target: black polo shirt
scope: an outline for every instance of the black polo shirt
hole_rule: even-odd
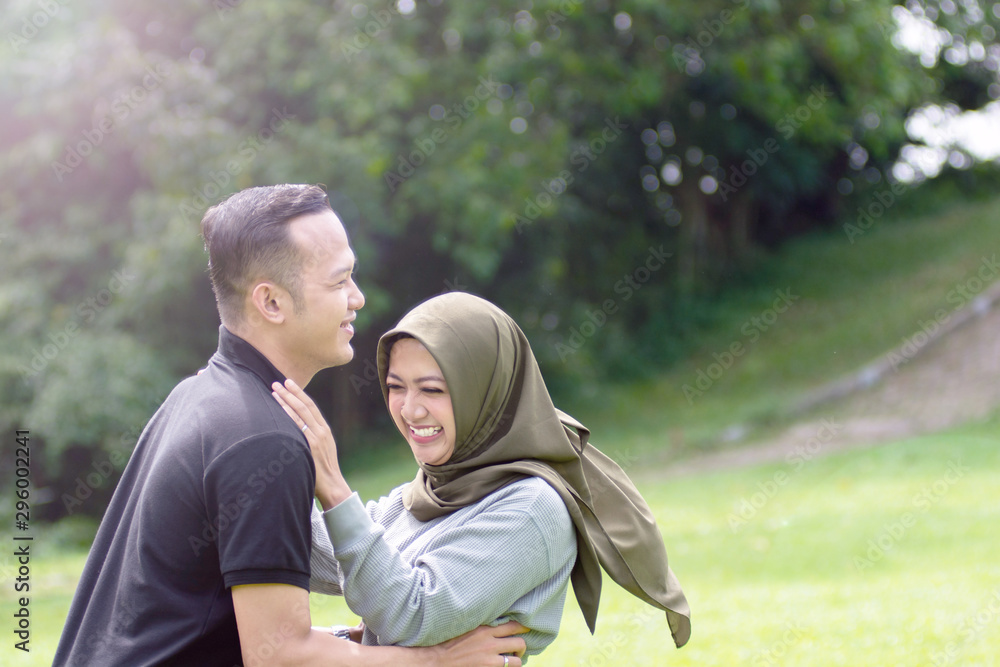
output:
[[[142,665],[243,665],[230,587],[238,584],[282,583],[309,589],[310,518],[316,474],[305,437],[271,396],[271,383],[286,379],[259,351],[222,327],[218,350],[202,375],[185,379],[175,388],[144,429],[99,528],[74,598],[53,665],[58,666],[136,667]]]

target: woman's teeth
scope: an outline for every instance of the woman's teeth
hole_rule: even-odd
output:
[[[420,429],[411,427],[411,431],[417,436],[422,437],[429,437],[441,431],[441,427],[434,427],[420,428]]]

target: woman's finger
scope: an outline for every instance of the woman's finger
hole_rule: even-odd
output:
[[[326,421],[318,407],[308,394],[291,379],[286,379],[284,387],[289,391],[289,393],[301,402],[305,408],[313,417],[318,423]]]
[[[299,415],[276,391],[272,391],[272,395],[297,426],[304,432],[308,440],[311,436],[312,428],[303,428],[307,424]]]
[[[281,399],[283,403],[283,407],[286,406],[294,412],[293,418],[300,427],[304,424],[313,430],[322,430],[328,426],[320,414],[318,418],[308,407],[305,403],[283,386],[276,382],[271,386],[277,398]]]

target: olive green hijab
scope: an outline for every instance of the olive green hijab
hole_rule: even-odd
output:
[[[572,574],[574,592],[592,634],[595,629],[602,579],[600,564],[619,585],[654,607],[664,610],[676,645],[683,646],[690,636],[690,609],[677,579],[669,567],[664,543],[649,507],[624,471],[610,458],[588,444],[589,430],[553,405],[526,337],[514,321],[496,306],[471,294],[452,292],[426,300],[406,314],[395,327],[380,338],[377,357],[383,395],[388,399],[386,380],[391,346],[402,336],[411,336],[423,344],[441,367],[451,396],[456,424],[456,448],[451,458],[443,465],[421,464],[416,477],[403,491],[404,506],[417,518],[424,521],[444,515],[476,502],[509,483],[532,475],[544,479],[559,493],[566,505],[577,532],[578,556]]]

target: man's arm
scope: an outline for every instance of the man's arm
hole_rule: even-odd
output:
[[[526,650],[523,639],[509,635],[527,630],[517,624],[507,624],[494,628],[482,627],[438,646],[426,648],[369,647],[339,639],[328,633],[311,629],[308,594],[305,589],[283,584],[235,585],[232,594],[244,661],[247,667],[269,666],[330,667],[500,667],[506,664],[510,667],[521,667],[520,655]],[[504,662],[504,653],[513,654]]]

